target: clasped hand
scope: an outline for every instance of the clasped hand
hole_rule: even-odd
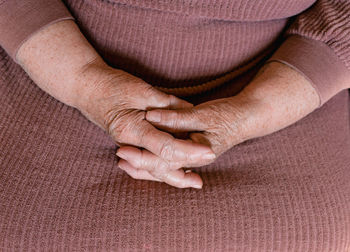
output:
[[[188,133],[188,139],[194,143],[198,143],[211,148],[217,157],[238,143],[243,142],[246,136],[245,129],[246,131],[250,119],[247,112],[251,110],[244,110],[249,104],[239,97],[233,97],[215,100],[192,107],[188,107],[177,109],[153,109],[147,112],[145,117],[147,121],[152,123],[155,127],[169,133]],[[204,160],[200,159],[194,160],[185,159],[180,162],[176,159],[165,159],[149,150],[130,146],[121,146],[117,152],[117,154],[121,159],[119,166],[131,175],[139,179],[149,179],[148,172],[156,178],[162,179],[162,176],[171,176],[173,171],[176,171],[184,167],[198,167],[214,161],[215,160]],[[175,186],[182,187],[180,180]]]
[[[184,168],[197,167],[209,164],[230,148],[248,139],[266,135],[279,130],[295,122],[314,110],[317,106],[318,100],[316,92],[307,80],[298,73],[290,68],[279,63],[271,63],[257,74],[253,81],[236,96],[209,101],[195,106],[172,95],[165,94],[138,78],[126,72],[97,64],[91,64],[82,74],[94,76],[93,84],[88,95],[82,95],[86,98],[83,106],[79,106],[81,111],[87,118],[101,127],[109,134],[120,147],[116,154],[120,159],[117,165],[135,179],[153,180],[166,183],[179,188],[189,187],[202,188],[203,182],[199,175],[193,172],[184,171]],[[185,139],[177,138],[179,134],[188,134]]]
[[[163,93],[136,77],[124,71],[108,66],[79,31],[79,27],[71,20],[65,20],[51,25],[37,33],[24,43],[18,50],[17,57],[19,63],[37,85],[43,90],[58,100],[77,109],[91,121],[107,132],[120,147],[116,154],[121,158],[117,165],[135,179],[143,179],[161,181],[180,188],[189,187],[201,188],[203,182],[199,175],[193,172],[184,172],[183,167],[196,167],[209,164],[231,147],[246,140],[275,132],[297,121],[321,105],[320,97],[310,81],[300,72],[284,64],[272,61],[264,64],[252,81],[238,94],[229,98],[214,100],[195,106],[174,96]],[[187,134],[186,139],[180,139],[179,134]]]

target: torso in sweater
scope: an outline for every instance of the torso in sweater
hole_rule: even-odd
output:
[[[148,9],[164,11],[193,16],[220,19],[220,20],[239,21],[263,21],[290,17],[303,11],[312,5],[316,0],[238,0],[141,0],[100,0],[100,2],[106,2]]]
[[[204,82],[243,66],[265,52],[269,48],[274,47],[275,42],[282,33],[288,23],[289,18],[303,11],[312,5],[316,0],[214,0],[106,0],[64,0],[68,7],[77,20],[84,33],[95,47],[108,62],[115,67],[123,69],[140,77],[152,84],[170,87],[178,87],[196,85]]]

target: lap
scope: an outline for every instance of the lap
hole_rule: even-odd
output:
[[[341,92],[322,107],[296,123],[282,130],[264,137],[249,140],[234,147],[223,155],[214,164],[194,169],[202,176],[204,183],[203,189],[177,189],[162,183],[132,179],[116,166],[115,145],[104,132],[85,119],[79,112],[60,103],[37,88],[19,68],[0,63],[0,73],[4,74],[0,82],[0,185],[0,248],[24,250],[103,250],[162,251],[167,249],[185,251],[343,251],[350,247],[350,157],[349,96],[347,92]]]

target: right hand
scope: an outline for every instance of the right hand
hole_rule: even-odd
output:
[[[64,104],[77,108],[89,119],[108,132],[118,145],[127,144],[144,148],[163,158],[165,164],[168,159],[181,161],[190,157],[196,160],[201,159],[201,154],[212,152],[210,148],[183,140],[176,139],[169,134],[158,130],[145,120],[145,110],[149,108],[182,108],[191,105],[173,96],[167,95],[158,91],[143,81],[121,70],[117,70],[108,66],[86,39],[74,21],[70,20],[66,20],[46,26],[23,43],[18,50],[16,57],[21,66],[35,83],[44,91]],[[165,169],[154,169],[146,173],[144,171],[128,169],[123,161],[118,164],[133,177],[161,181],[177,187],[188,187],[194,184],[201,185],[203,180],[195,173],[186,174],[178,166],[177,170]]]
[[[119,146],[128,145],[140,147],[148,150],[161,158],[163,163],[176,161],[179,165],[176,167],[181,167],[182,162],[188,164],[188,160],[192,160],[194,164],[200,163],[204,165],[210,163],[215,157],[208,158],[208,156],[213,156],[213,151],[207,146],[192,142],[191,140],[184,140],[175,138],[170,134],[157,129],[145,119],[145,114],[148,109],[160,108],[177,109],[192,107],[193,105],[172,95],[165,94],[145,82],[141,79],[121,70],[112,68],[101,62],[91,62],[81,73],[86,87],[77,107],[87,118],[105,130],[114,140]],[[162,181],[170,185],[181,188],[190,187],[201,188],[203,183],[199,175],[192,172],[187,173],[182,169],[175,169],[169,170],[166,165],[162,165],[153,167],[148,170],[139,170],[132,167],[124,160],[120,160],[118,166],[135,179],[144,179],[158,181]]]

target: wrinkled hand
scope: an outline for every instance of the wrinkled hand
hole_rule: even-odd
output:
[[[212,151],[206,146],[183,140],[177,139],[168,133],[158,130],[145,119],[145,110],[151,108],[180,108],[191,107],[192,105],[173,96],[165,94],[155,89],[140,79],[120,70],[109,67],[86,39],[75,22],[71,20],[65,20],[47,26],[36,33],[23,43],[18,49],[17,58],[18,62],[34,82],[43,90],[62,103],[80,110],[83,115],[109,133],[117,144],[134,146],[143,148],[149,151],[165,160],[175,160],[179,163],[197,162],[213,155]],[[182,169],[165,171],[158,167],[149,171],[134,171],[128,172],[133,178],[140,178],[140,173],[144,179],[162,181],[178,187],[201,186],[203,182],[197,173],[185,174]],[[128,164],[122,159],[118,166],[128,171]]]
[[[146,119],[158,128],[171,132],[190,132],[190,138],[195,142],[204,144],[212,148],[217,157],[232,147],[248,139],[263,136],[278,131],[299,120],[317,108],[319,101],[317,93],[309,81],[299,73],[285,65],[276,62],[272,62],[261,69],[252,82],[248,85],[237,96],[210,101],[197,106],[174,110],[155,109],[147,112]],[[131,146],[124,146],[118,151],[132,169],[141,169],[151,170],[158,166],[163,166],[170,170],[179,168],[176,162],[167,162],[145,150],[141,150]],[[196,164],[188,162],[186,167],[201,166],[200,162]]]
[[[178,109],[189,108],[193,105],[172,95],[165,94],[154,88],[140,79],[124,71],[93,63],[82,72],[86,79],[91,76],[89,86],[94,87],[89,89],[89,93],[84,95],[86,101],[79,106],[81,111],[87,118],[106,130],[116,143],[122,146],[127,145],[132,146],[141,147],[143,152],[157,157],[165,162],[169,162],[176,163],[176,169],[169,170],[162,166],[156,166],[149,169],[137,170],[130,169],[129,164],[124,160],[119,161],[118,166],[134,178],[138,178],[165,182],[171,185],[182,188],[190,186],[200,188],[203,182],[198,174],[192,173],[187,173],[182,169],[178,169],[187,164],[208,163],[216,157],[210,148],[201,144],[195,143],[190,140],[184,140],[175,138],[170,134],[157,129],[149,122],[145,120],[146,110],[150,108]]]
[[[146,119],[154,124],[158,128],[171,132],[191,132],[189,136],[194,142],[201,143],[205,145],[210,146],[215,153],[217,157],[235,145],[246,140],[247,135],[246,133],[251,119],[250,114],[251,115],[253,101],[247,102],[247,99],[243,99],[239,96],[235,97],[225,98],[206,102],[194,107],[175,110],[162,110],[156,109],[147,112]],[[251,109],[247,107],[251,105]]]
[[[215,153],[217,157],[235,145],[244,141],[248,135],[246,133],[251,119],[249,115],[252,110],[247,108],[254,102],[247,102],[239,97],[231,97],[207,102],[194,107],[190,107],[174,110],[154,109],[147,112],[146,119],[158,128],[171,133],[185,132],[189,132],[189,138],[194,142],[209,146]],[[119,149],[117,154],[128,162],[131,168],[138,169],[143,169],[150,170],[161,165],[165,169],[171,170],[180,168],[178,163],[165,161],[148,151],[139,149],[131,146],[124,146]],[[204,165],[200,162],[185,163],[185,167],[194,167]]]

